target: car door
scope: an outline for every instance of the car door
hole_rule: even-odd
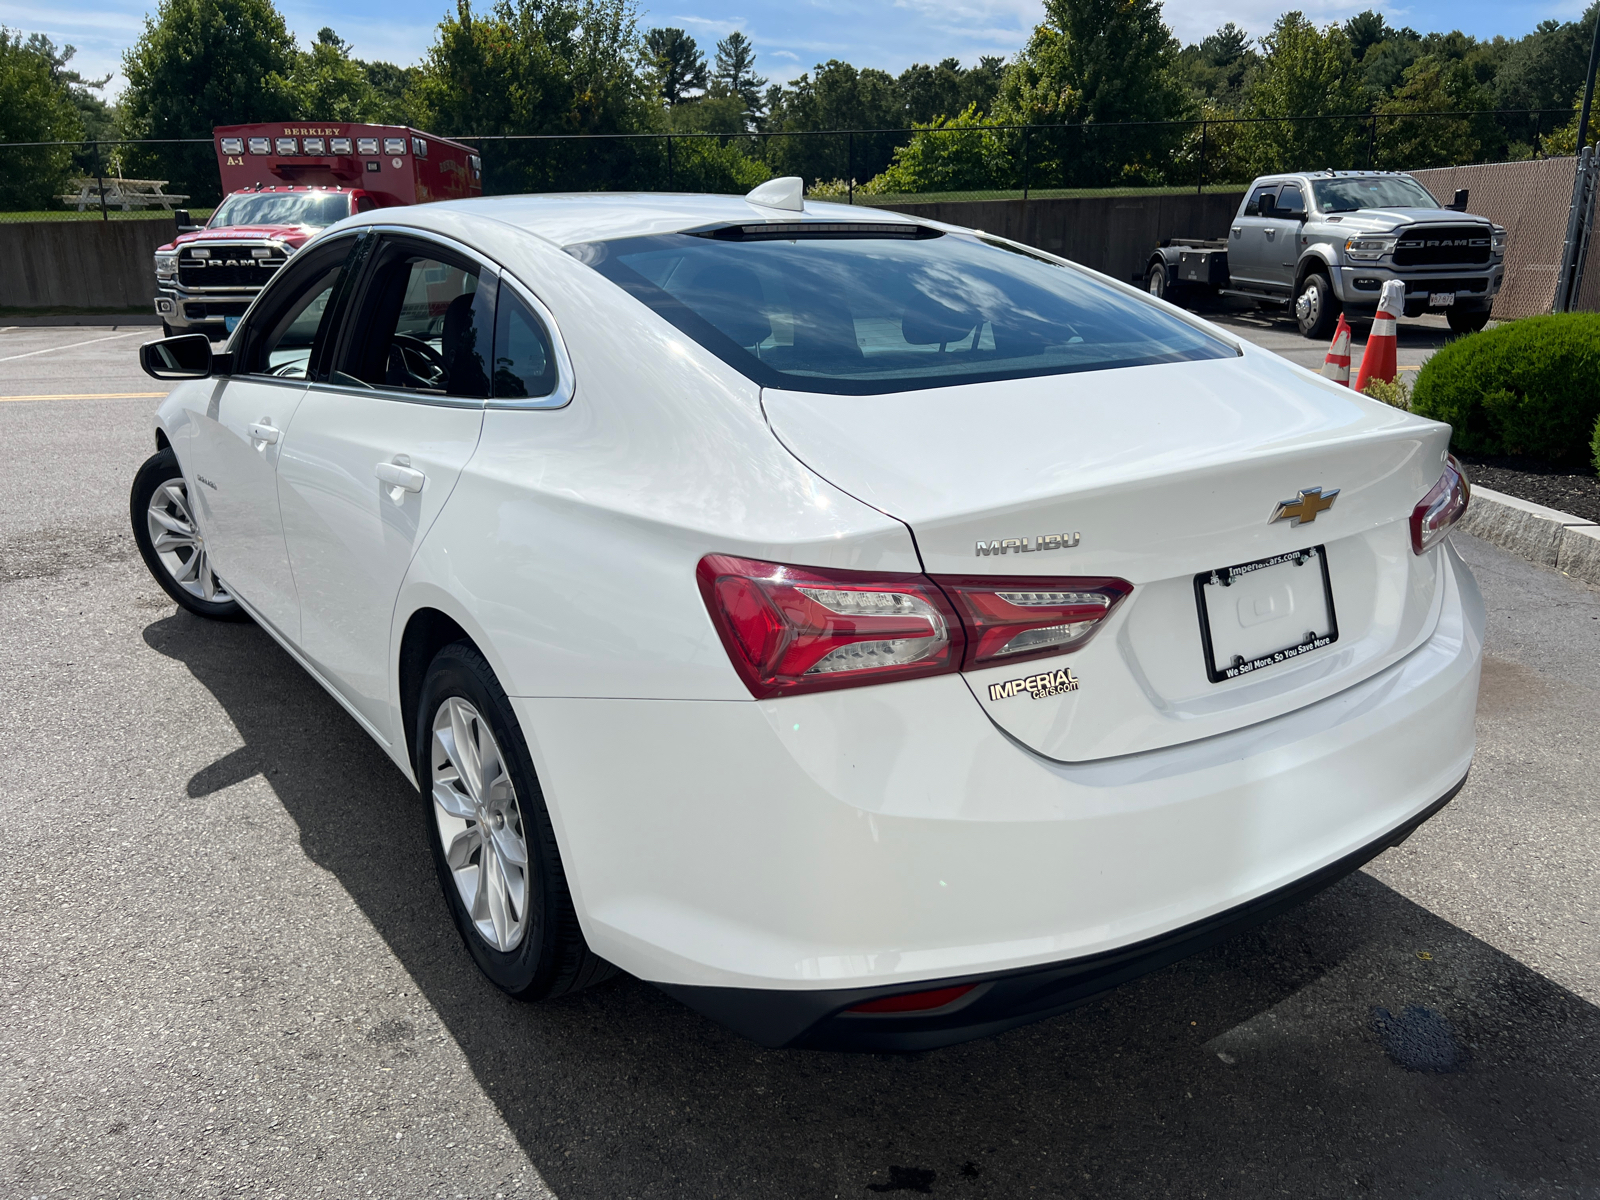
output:
[[[1265,254],[1261,277],[1263,282],[1285,289],[1292,289],[1298,253],[1298,243],[1307,206],[1301,188],[1297,183],[1285,183],[1280,187],[1270,216],[1264,216]]]
[[[205,412],[197,414],[188,443],[178,452],[191,476],[191,495],[198,497],[199,519],[214,571],[254,614],[293,643],[299,636],[299,602],[283,535],[276,477],[284,436],[303,399],[318,356],[326,352],[336,329],[341,287],[358,238],[352,234],[314,247],[288,265],[265,293],[233,340],[234,373],[217,380]]]
[[[1262,216],[1263,208],[1270,213],[1279,189],[1278,183],[1258,185],[1251,193],[1241,214],[1235,218],[1230,230],[1229,271],[1231,281],[1256,286],[1265,285],[1268,256],[1267,230],[1272,218]]]
[[[390,727],[388,651],[394,603],[407,567],[478,443],[487,395],[496,272],[461,247],[408,234],[382,233],[364,266],[325,377],[312,382],[285,440],[277,474],[285,537],[301,601],[301,649],[383,741],[400,735]]]

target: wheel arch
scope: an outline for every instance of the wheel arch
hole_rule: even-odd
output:
[[[1298,295],[1307,275],[1314,271],[1319,271],[1329,279],[1329,284],[1336,298],[1343,300],[1338,291],[1337,274],[1330,256],[1319,245],[1307,248],[1298,261],[1294,281],[1294,295]]]
[[[479,639],[473,637],[461,623],[440,608],[425,605],[417,608],[407,617],[398,643],[395,676],[398,704],[407,764],[415,771],[417,714],[428,666],[442,648],[459,641],[466,641],[488,659],[489,655]]]
[[[158,425],[155,430],[155,441],[157,453],[171,449],[171,443],[164,430]]]

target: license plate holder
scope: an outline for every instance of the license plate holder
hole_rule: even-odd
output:
[[[1452,307],[1456,302],[1456,292],[1434,292],[1429,294],[1428,303],[1430,308],[1437,308]]]
[[[1228,682],[1324,648],[1338,640],[1338,629],[1325,546],[1319,545],[1196,574],[1194,584],[1207,673],[1212,684]]]

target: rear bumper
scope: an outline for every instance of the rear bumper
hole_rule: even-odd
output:
[[[798,991],[658,985],[671,996],[764,1046],[846,1051],[909,1052],[933,1049],[985,1036],[1066,1012],[1104,992],[1226,940],[1300,904],[1402,841],[1452,800],[1466,782],[1464,777],[1424,810],[1360,848],[1294,882],[1223,912],[1142,942],[1093,955],[1014,972],[957,977],[919,983],[916,991],[973,984],[970,992],[940,1009],[914,1014],[864,1014],[847,1011],[866,1002],[907,993],[906,986]]]
[[[1403,660],[1336,695],[1246,728],[1158,750],[1083,763],[1058,763],[1021,748],[990,722],[959,675],[764,702],[513,698],[549,804],[583,930],[596,953],[767,1044],[939,1045],[1038,1018],[1192,950],[1333,881],[1419,823],[1455,788],[1470,766],[1484,615],[1472,576],[1447,545],[1439,621],[1430,637]],[[976,978],[985,984],[942,1012],[913,1018],[835,1017],[859,1000]]]

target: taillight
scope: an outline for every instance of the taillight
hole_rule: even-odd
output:
[[[1084,645],[1133,587],[1125,580],[1110,578],[1009,578],[872,573],[793,566],[710,554],[700,561],[696,575],[712,620],[741,678],[757,699],[974,669],[1069,652]]]
[[[1001,578],[982,576],[934,576],[935,581],[954,603],[968,636],[962,671],[1070,652],[1084,645],[1132,588],[1130,582],[1110,577],[1072,578]]]
[[[964,641],[961,626],[947,599],[927,577],[916,574],[879,574],[792,566],[711,554],[700,561],[696,575],[712,618],[737,671],[757,699],[953,672],[959,668]]]
[[[1452,455],[1446,455],[1445,472],[1414,509],[1410,518],[1411,537],[1414,553],[1421,555],[1438,543],[1465,511],[1470,499],[1470,485],[1460,464]]]

